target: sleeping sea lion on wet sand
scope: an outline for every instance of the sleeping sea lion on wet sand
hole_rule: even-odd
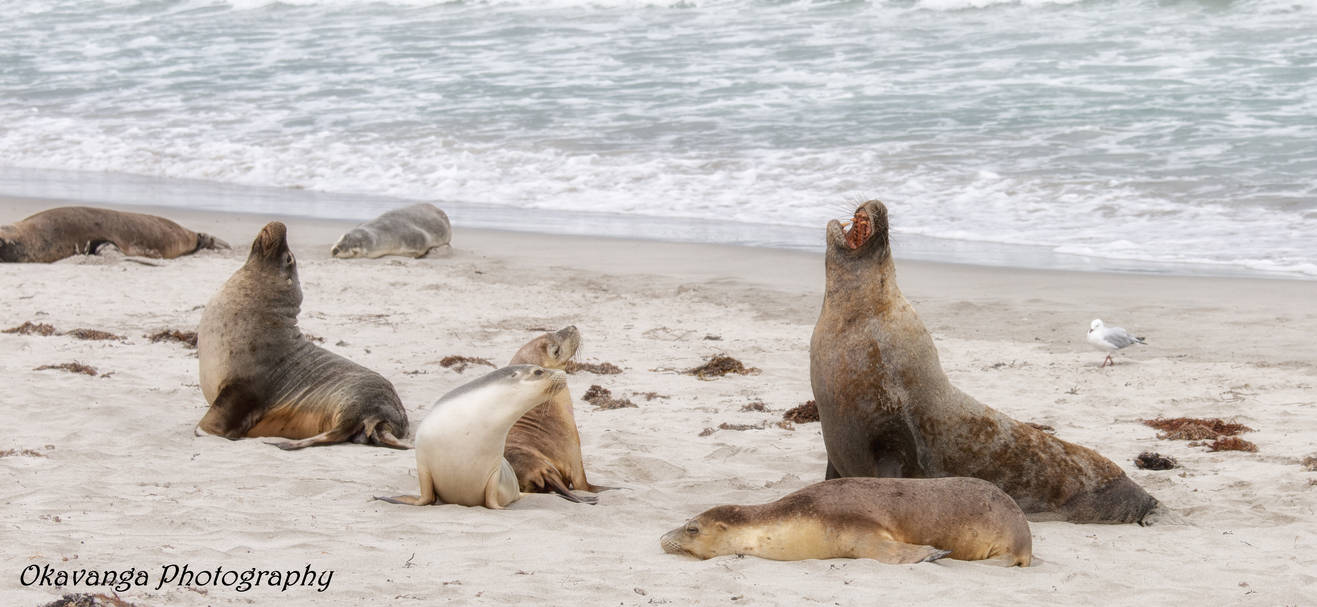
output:
[[[572,399],[569,390],[560,390],[546,397],[544,401],[517,420],[508,433],[504,455],[516,473],[522,492],[556,492],[568,500],[594,504],[598,498],[575,495],[570,489],[593,492],[610,489],[606,487],[593,486],[587,481],[582,460],[579,433],[575,422]],[[575,326],[569,326],[554,333],[545,333],[523,346],[514,356],[509,364],[533,364],[552,369],[564,369],[580,345],[580,334]]]
[[[432,204],[421,203],[398,209],[392,210],[343,234],[331,250],[331,256],[338,258],[376,258],[388,255],[398,255],[418,258],[426,256],[431,250],[449,246],[452,234],[451,224],[446,213]]]
[[[1073,522],[1118,523],[1139,522],[1159,503],[1125,475],[1119,466],[1090,449],[1058,439],[984,405],[954,387],[943,372],[932,338],[897,286],[890,246],[887,209],[878,201],[868,201],[857,209],[849,232],[835,219],[827,226],[826,287],[822,309],[811,340],[811,382],[820,417],[828,461],[826,478],[866,476],[928,478],[963,475],[989,480],[1010,495],[1033,520],[1061,519]]]
[[[228,243],[209,235],[191,231],[168,219],[151,215],[88,207],[73,206],[49,209],[30,216],[14,224],[0,226],[0,262],[25,262],[48,263],[75,255],[95,254],[103,247],[112,245],[128,256],[171,259],[205,249],[229,249]]]
[[[1032,560],[1032,537],[1025,515],[1010,497],[986,480],[967,478],[915,479],[842,478],[817,483],[767,504],[749,506],[723,505],[708,510],[661,537],[660,544],[667,553],[685,553],[705,560],[719,555],[746,554],[774,560],[794,560],[836,558],[870,558],[892,564],[928,562],[946,556],[959,560],[993,560],[995,564],[1028,566]]]
[[[201,389],[210,408],[197,426],[197,431],[235,439],[243,437],[281,437],[295,440],[273,443],[286,450],[348,441],[406,449],[407,415],[392,384],[379,374],[313,344],[299,330],[297,323],[302,297],[295,258],[288,246],[285,226],[279,222],[268,223],[254,241],[247,261],[207,304],[198,329],[198,352]]]
[[[375,497],[389,503],[421,506],[440,503],[500,509],[521,498],[516,474],[503,456],[508,431],[518,418],[556,393],[566,389],[565,372],[532,365],[512,365],[491,372],[444,395],[419,427],[416,434],[416,457],[420,496]]]

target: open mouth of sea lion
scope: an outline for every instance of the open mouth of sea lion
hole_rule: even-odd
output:
[[[874,232],[872,223],[867,212],[862,208],[856,211],[852,219],[848,222],[842,224],[849,223],[849,226],[843,227],[844,236],[846,245],[852,250],[858,249],[866,243],[872,236]]]

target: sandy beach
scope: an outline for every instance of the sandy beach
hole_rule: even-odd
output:
[[[1304,605],[1317,596],[1317,473],[1302,461],[1317,454],[1317,290],[1314,281],[1038,271],[899,261],[899,283],[935,338],[945,371],[962,390],[1017,419],[1052,426],[1058,437],[1095,449],[1116,463],[1175,515],[1152,527],[1032,523],[1035,565],[1024,569],[948,560],[913,566],[843,559],[784,562],[727,556],[705,561],[663,553],[658,536],[714,504],[768,502],[823,478],[825,455],[818,423],[779,425],[783,412],[810,399],[809,342],[824,288],[822,253],[470,230],[456,218],[452,255],[431,259],[334,260],[328,248],[351,222],[144,208],[233,243],[233,248],[144,265],[119,258],[79,257],[51,264],[0,264],[0,329],[41,322],[63,332],[86,327],[120,336],[109,340],[0,333],[0,409],[7,429],[0,439],[1,604],[38,606],[67,592],[108,593],[107,587],[23,585],[26,569],[147,571],[150,583],[118,593],[136,605],[364,604],[871,605],[875,604]],[[542,332],[574,323],[584,338],[577,361],[616,364],[622,374],[569,376],[587,472],[594,483],[623,487],[600,494],[598,506],[573,504],[552,495],[528,495],[504,511],[456,506],[406,507],[371,500],[371,496],[417,492],[414,453],[349,444],[286,453],[263,442],[192,436],[207,406],[198,386],[196,350],[146,337],[164,330],[194,331],[207,301],[242,263],[252,238],[267,220],[286,220],[305,295],[299,324],[325,347],[382,374],[394,384],[415,427],[441,395],[490,368],[444,369],[439,360],[453,354],[505,363],[521,345]],[[1257,452],[1209,452],[1186,441],[1162,440],[1140,419],[1214,416],[1247,425]],[[170,565],[201,569],[333,572],[324,586],[236,588],[159,582]],[[1083,340],[1093,317],[1146,336],[1149,345],[1119,352],[1115,367],[1098,368],[1104,356]],[[732,356],[761,372],[706,381],[681,373],[718,353]],[[0,198],[0,225],[61,202]],[[597,409],[580,398],[594,384],[636,403],[635,408]],[[1146,450],[1178,459],[1172,471],[1140,470],[1133,459]],[[37,367],[75,362],[94,368],[94,375]]]

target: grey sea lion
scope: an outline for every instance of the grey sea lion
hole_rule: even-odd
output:
[[[953,386],[943,372],[934,343],[922,322],[897,286],[889,238],[887,209],[879,201],[867,201],[856,210],[849,232],[835,219],[827,225],[826,286],[821,312],[813,332],[810,351],[812,388],[818,407],[828,460],[826,478],[866,476],[926,478],[964,476],[989,480],[1010,495],[1033,520],[1061,519],[1074,522],[1121,523],[1139,522],[1159,503],[1125,475],[1119,466],[1090,449],[1064,441],[985,406]]]
[[[388,255],[423,257],[433,249],[449,246],[452,233],[451,224],[445,212],[430,203],[422,203],[389,211],[370,221],[360,225],[345,233],[331,249],[331,254],[338,258],[376,258]]]
[[[927,562],[947,556],[960,560],[994,559],[995,564],[1028,566],[1032,560],[1032,539],[1026,516],[1009,496],[987,481],[969,478],[916,479],[846,478],[822,481],[767,504],[747,506],[725,505],[709,509],[661,537],[660,543],[667,553],[684,553],[704,559],[722,555],[743,554],[778,560],[841,558],[870,558],[891,564]]]
[[[532,365],[514,365],[495,370],[444,395],[419,427],[416,434],[416,457],[420,496],[375,497],[386,502],[410,505],[453,504],[501,509],[521,497],[516,473],[503,455],[508,432],[519,417],[565,388],[565,372]]]
[[[201,432],[237,439],[243,437],[281,437],[295,440],[273,443],[286,450],[348,441],[405,449],[410,447],[399,438],[407,436],[408,417],[392,384],[381,375],[310,342],[296,325],[302,298],[295,256],[289,250],[284,223],[271,222],[257,235],[246,263],[234,273],[207,305],[198,328],[198,354],[201,391],[211,407],[196,427]]]
[[[555,492],[572,501],[594,503],[598,498],[576,495],[571,489],[594,492],[610,488],[591,485],[587,480],[582,460],[579,433],[575,422],[572,399],[568,389],[555,392],[520,418],[508,433],[504,455],[516,473],[522,492]],[[546,368],[564,370],[580,344],[580,334],[575,326],[569,326],[553,333],[544,333],[520,348],[509,364],[535,364]]]
[[[205,249],[228,249],[230,245],[213,236],[189,230],[168,219],[152,215],[81,206],[69,206],[44,210],[13,224],[0,226],[0,262],[25,262],[48,263],[76,255],[94,254],[103,247],[113,245],[126,255],[153,258],[171,259]]]

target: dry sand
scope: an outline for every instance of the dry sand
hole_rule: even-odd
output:
[[[331,260],[327,248],[349,223],[288,218],[304,291],[301,326],[327,348],[380,372],[394,383],[416,424],[439,396],[488,369],[474,366],[462,374],[438,365],[450,353],[504,362],[538,332],[574,323],[584,333],[580,361],[615,363],[623,374],[570,376],[588,474],[593,482],[625,488],[600,494],[598,506],[576,505],[550,495],[529,495],[504,511],[454,506],[415,508],[370,501],[371,496],[416,492],[414,454],[348,444],[286,453],[262,442],[193,437],[192,428],[205,411],[193,349],[144,337],[165,329],[194,330],[206,302],[245,258],[246,248],[267,217],[158,210],[191,228],[215,234],[236,245],[231,253],[204,252],[151,267],[116,259],[76,258],[53,264],[0,264],[0,329],[37,321],[62,331],[90,327],[123,336],[122,340],[86,341],[67,336],[0,334],[0,413],[4,420],[0,462],[0,604],[37,606],[65,592],[105,592],[105,587],[22,587],[23,568],[147,570],[150,584],[119,593],[137,605],[359,604],[690,604],[753,605],[994,604],[1311,605],[1317,595],[1317,474],[1301,464],[1317,451],[1317,282],[1050,272],[899,262],[898,279],[936,339],[947,374],[965,391],[1019,419],[1053,426],[1060,437],[1095,449],[1116,462],[1182,520],[1150,527],[1033,523],[1035,567],[1010,569],[950,560],[901,567],[863,560],[783,562],[731,557],[702,561],[662,553],[658,536],[714,504],[767,502],[821,479],[825,456],[818,423],[778,427],[782,412],[809,399],[808,346],[823,281],[821,254],[743,248],[471,231],[456,227],[453,254],[441,259]],[[327,590],[156,585],[168,564],[202,568],[334,571]],[[1158,438],[1138,420],[1162,416],[1224,417],[1251,426],[1257,453],[1218,452]],[[1083,339],[1094,316],[1147,336],[1150,346],[1121,352],[1113,369]],[[721,352],[762,372],[707,381],[675,373]],[[579,399],[595,383],[639,407],[599,411]],[[0,223],[10,223],[55,202],[0,199]],[[1132,460],[1144,449],[1174,456],[1182,467],[1162,472],[1138,470]],[[76,362],[96,368],[98,376],[35,367]],[[701,432],[724,424],[765,424],[762,429]],[[758,400],[768,412],[741,411]]]

